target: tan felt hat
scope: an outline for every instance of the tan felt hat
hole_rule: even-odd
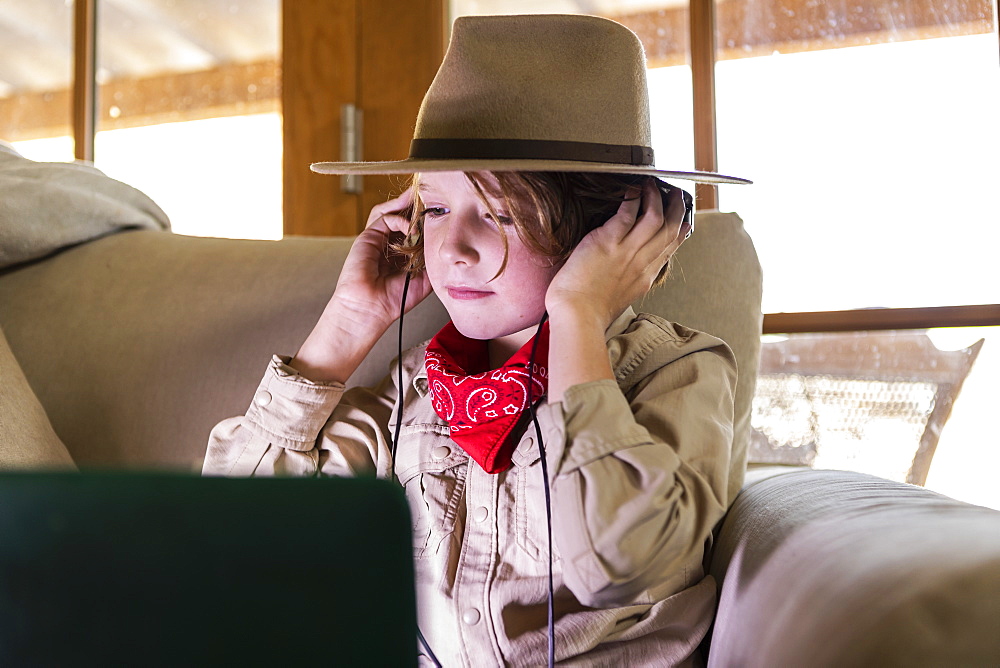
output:
[[[609,19],[578,15],[527,15],[519,16],[471,16],[457,18],[445,58],[425,96],[418,115],[409,157],[403,160],[375,162],[322,162],[311,165],[314,172],[330,174],[405,174],[430,171],[560,171],[644,174],[709,183],[751,183],[745,179],[712,173],[658,169],[654,166],[644,52],[638,37],[626,27]]]

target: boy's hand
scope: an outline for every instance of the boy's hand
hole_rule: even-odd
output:
[[[603,225],[585,236],[550,283],[546,296],[546,307],[553,321],[562,313],[570,312],[578,322],[581,318],[606,328],[630,304],[642,296],[649,290],[662,268],[681,245],[691,229],[691,223],[683,222],[685,208],[681,190],[675,189],[670,192],[665,210],[658,190],[650,178],[640,190],[630,191],[616,214]]]
[[[357,237],[343,265],[334,296],[341,306],[350,310],[359,318],[369,318],[386,328],[398,318],[406,272],[403,268],[404,258],[391,252],[388,244],[402,241],[409,229],[410,223],[408,211],[413,205],[413,190],[409,188],[397,197],[375,206],[370,213],[365,230]],[[425,271],[412,276],[407,297],[406,311],[412,309],[430,293],[431,287]]]
[[[402,240],[409,229],[410,220],[404,213],[413,205],[413,191],[409,189],[398,197],[376,206],[371,211],[366,228],[355,240],[342,267],[336,289],[314,328],[290,364],[305,377],[313,380],[345,382],[367,355],[377,340],[399,316],[406,274],[402,257],[392,254],[388,243]],[[411,276],[407,297],[406,311],[410,310],[432,291],[426,271]]]

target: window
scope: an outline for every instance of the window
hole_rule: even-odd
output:
[[[720,165],[756,180],[753,187],[725,189],[722,201],[745,218],[765,268],[765,312],[819,311],[879,307],[913,307],[995,303],[1000,295],[991,257],[1000,240],[995,212],[1000,208],[1000,193],[995,189],[996,158],[1000,151],[1000,71],[989,2],[966,0],[943,6],[939,14],[924,1],[816,4],[803,0],[731,0],[719,4],[718,120]]]
[[[65,161],[73,159],[70,92],[73,67],[73,7],[62,0],[11,0],[0,4],[0,41],[4,50],[0,62],[0,140],[11,142],[23,156],[42,161]],[[34,54],[29,59],[25,54]]]
[[[799,0],[730,0],[717,4],[719,60],[716,70],[719,160],[726,168],[756,180],[753,187],[725,189],[721,201],[745,218],[764,267],[764,310],[794,324],[794,312],[860,310],[853,317],[882,328],[905,309],[1000,303],[1000,286],[991,256],[1000,243],[995,213],[1000,207],[995,162],[1000,150],[1000,74],[994,13],[990,2],[967,0],[943,5],[917,0],[822,4]],[[925,333],[937,349],[958,350],[985,341],[943,428],[926,484],[931,488],[973,503],[1000,507],[1000,497],[990,474],[1000,466],[1000,441],[989,422],[993,380],[1000,372],[1000,341],[996,327],[937,328],[940,311],[929,311],[919,328],[894,335],[899,341]],[[862,440],[865,446],[877,445],[883,452],[841,452],[856,459],[858,468],[878,467],[879,455],[892,448],[890,431],[903,425],[883,420],[870,423],[878,431]],[[901,389],[906,383],[893,385],[896,401],[919,402],[919,388]],[[851,336],[860,359],[870,337],[860,332]],[[1000,324],[995,305],[981,324]],[[850,466],[835,456],[826,465]]]
[[[76,28],[77,63],[86,44],[96,36],[94,135],[85,130],[80,142],[94,141],[94,164],[108,174],[145,192],[166,211],[177,234],[278,239],[282,234],[281,189],[281,134],[278,0],[235,0],[204,2],[197,0],[78,0],[76,10],[91,5],[97,19]],[[0,38],[7,47],[9,36],[16,36],[18,49],[7,51],[3,60],[6,73],[24,69],[23,83],[7,83],[8,91],[20,91],[18,97],[0,98],[0,108],[31,108],[2,131],[26,157],[42,160],[72,160],[74,153],[69,139],[74,3],[61,1],[12,0],[0,6]],[[0,82],[12,78],[0,73]]]
[[[991,255],[999,243],[995,160],[1000,149],[1000,78],[995,3],[990,0],[867,0],[849,3],[804,0],[470,0],[428,1],[397,16],[400,23],[421,11],[437,23],[436,7],[448,5],[452,17],[472,13],[589,12],[620,20],[639,34],[648,53],[654,148],[660,163],[749,176],[756,185],[721,189],[718,206],[742,214],[765,268],[765,331],[777,334],[838,330],[923,329],[940,348],[962,349],[981,337],[986,340],[942,436],[927,484],[953,496],[1000,507],[1000,491],[976,492],[990,485],[985,473],[996,468],[1000,442],[988,420],[992,381],[1000,372],[1000,294]],[[72,92],[74,6],[97,6],[97,165],[154,196],[184,233],[275,237],[281,235],[278,0],[5,0],[0,9],[0,134],[33,159],[72,160]],[[347,3],[286,3],[285,20],[290,45],[303,44],[292,69],[300,96],[294,128],[310,130],[284,146],[302,172],[284,179],[296,208],[296,233],[330,233],[332,223],[347,221],[346,231],[386,188],[379,186],[346,213],[323,203],[332,199],[326,181],[308,181],[308,161],[337,158],[335,121],[313,107],[317,78],[343,83],[342,100],[371,110],[364,127],[368,146],[413,114],[398,112],[402,85],[373,102],[386,86],[362,95],[358,83],[404,78],[415,101],[422,93],[412,70],[394,71],[407,41],[385,31],[388,0]],[[317,55],[317,45],[340,45],[364,32],[351,78],[338,69],[341,56]],[[407,63],[423,56],[420,72],[432,71],[439,52],[436,33],[420,53],[406,50]],[[389,142],[366,159],[402,158]],[[250,231],[254,216],[270,231]],[[402,34],[433,33],[423,24]],[[303,149],[320,145],[323,154],[307,156]],[[301,224],[322,217],[326,227]],[[300,20],[287,21],[292,6]]]

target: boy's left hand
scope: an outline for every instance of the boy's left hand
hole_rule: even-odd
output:
[[[586,235],[551,281],[546,294],[546,309],[553,319],[570,308],[576,316],[586,315],[606,327],[632,303],[648,291],[663,267],[684,241],[691,228],[691,223],[684,222],[685,208],[681,190],[675,188],[670,192],[665,210],[658,190],[650,178],[640,190],[630,191],[617,212],[605,224]]]

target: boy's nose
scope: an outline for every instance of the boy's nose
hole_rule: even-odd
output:
[[[445,227],[444,236],[440,248],[442,258],[452,263],[475,264],[479,259],[479,254],[475,240],[475,234],[474,227],[477,221],[469,218],[468,216],[453,215]]]

